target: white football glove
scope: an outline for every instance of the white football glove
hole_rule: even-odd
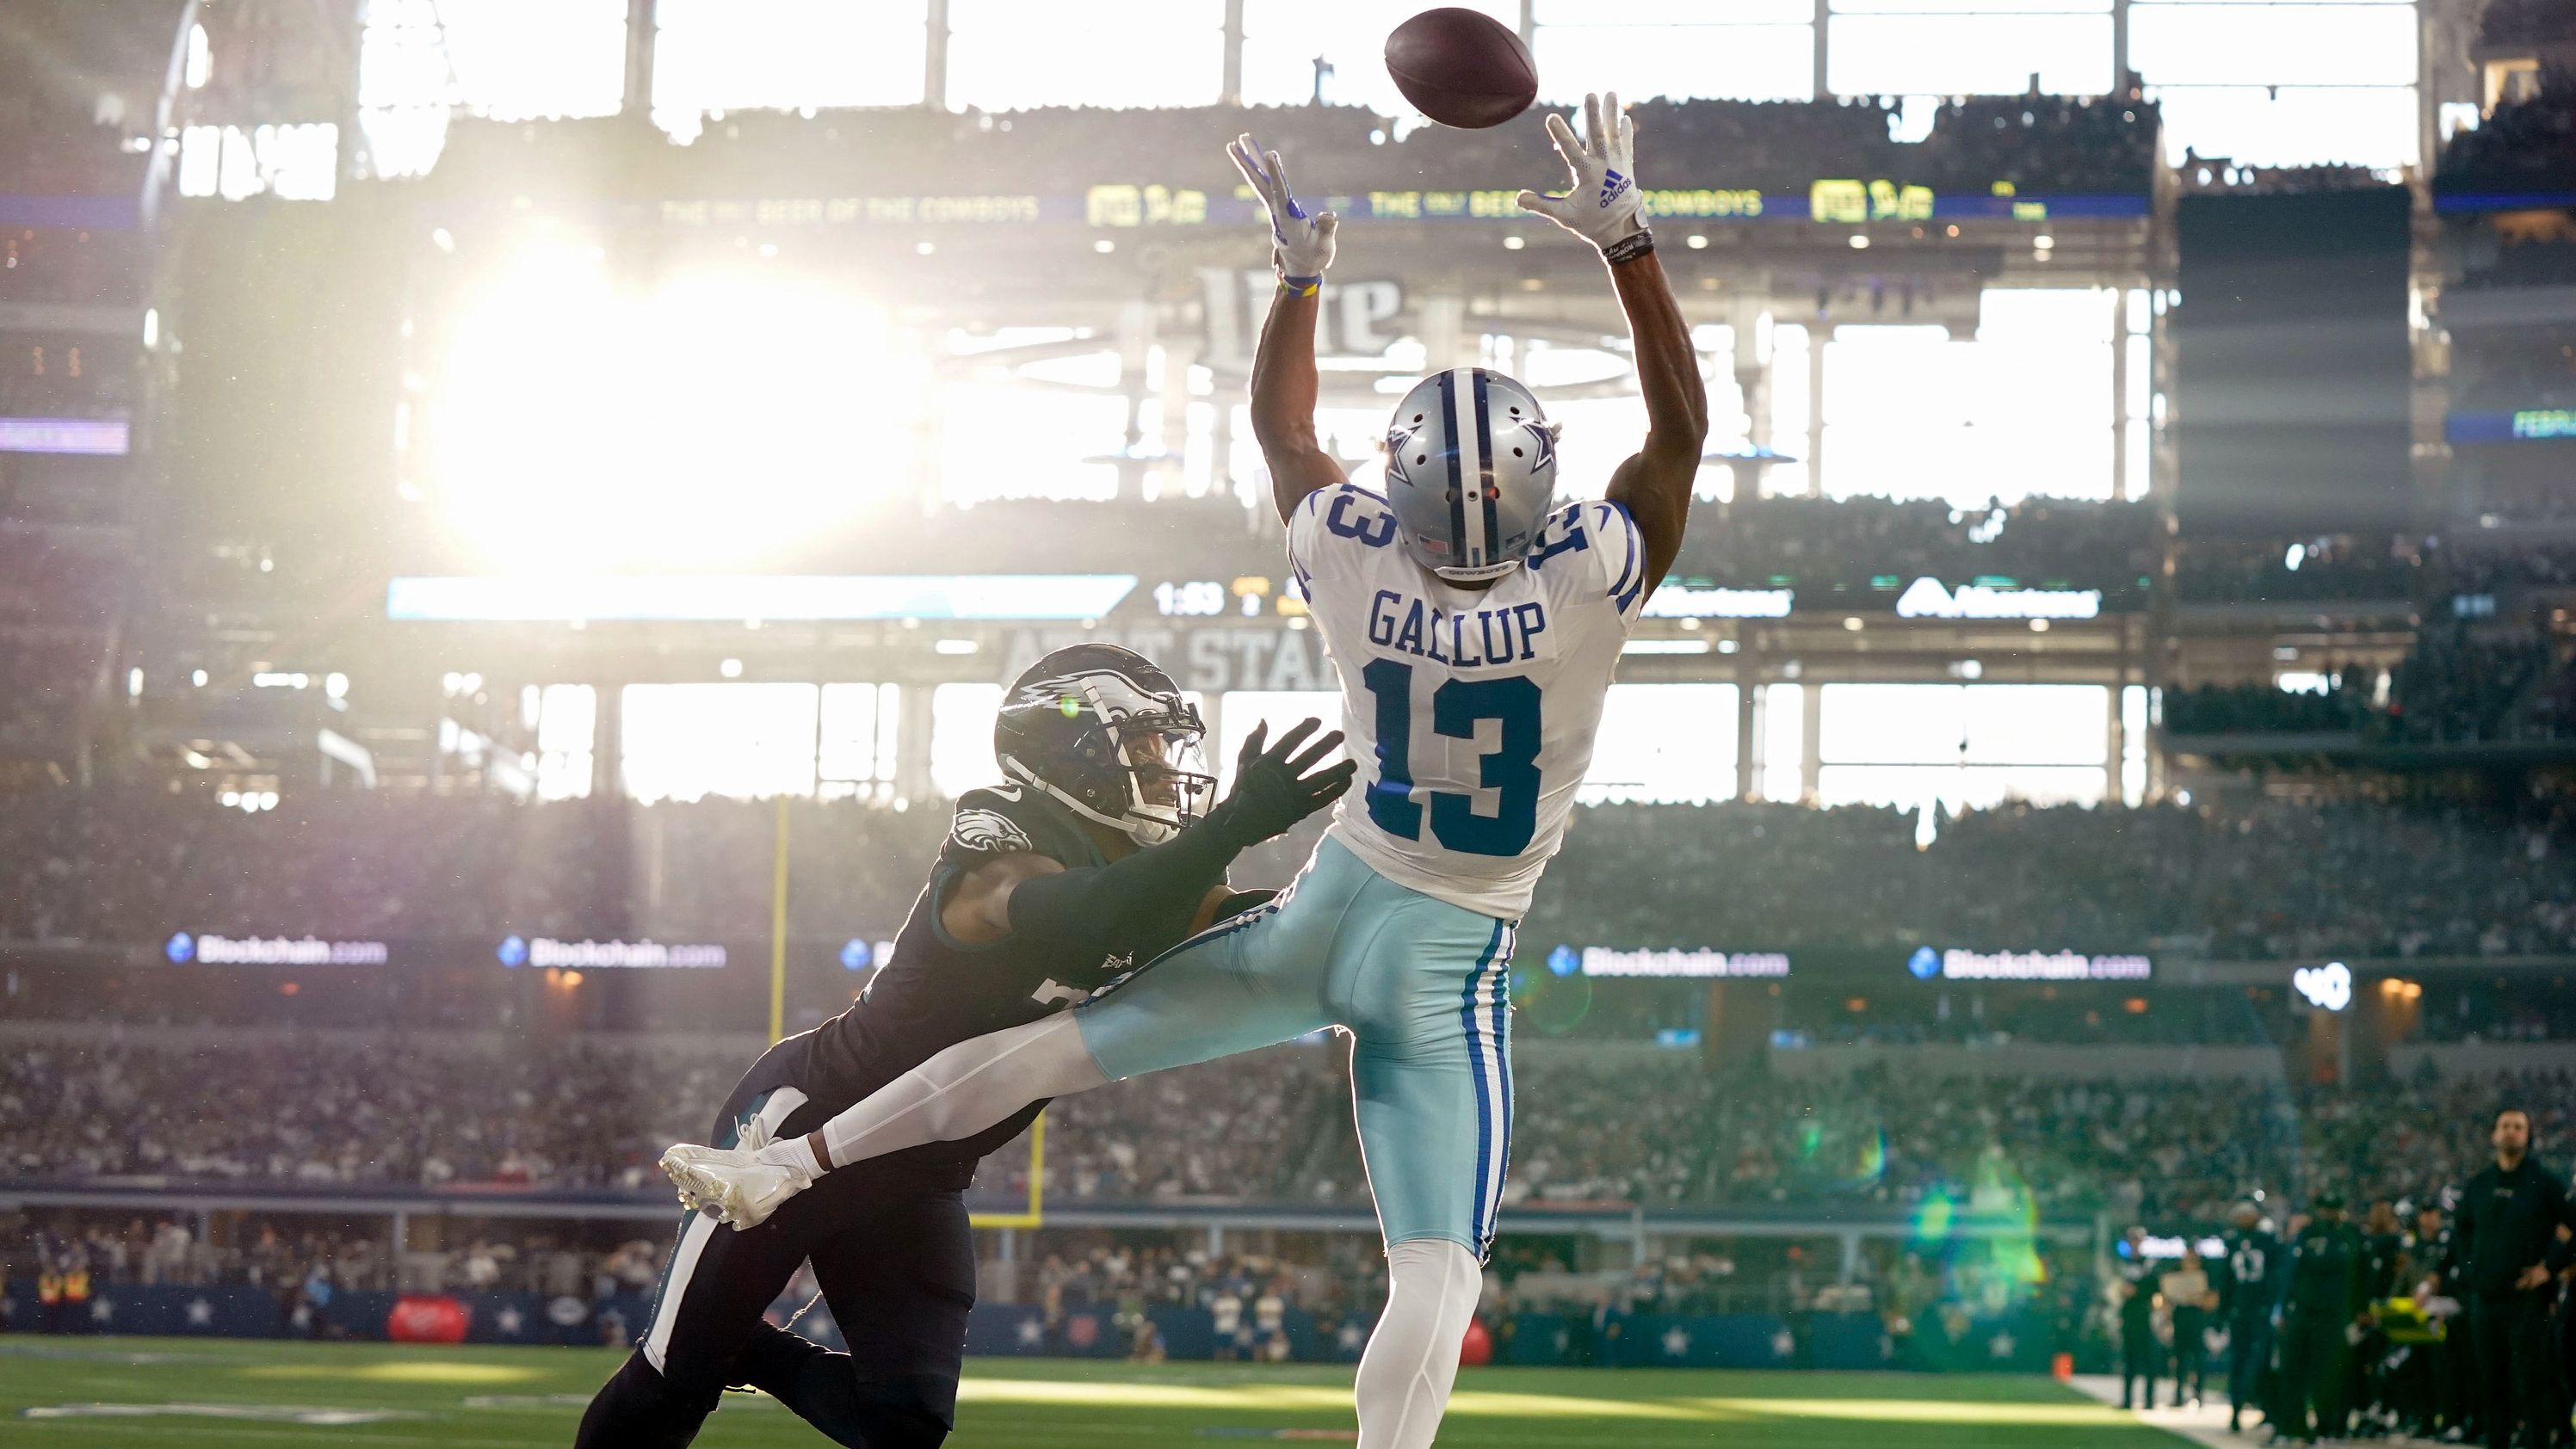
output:
[[[1585,97],[1586,136],[1579,141],[1565,117],[1551,112],[1545,122],[1550,138],[1571,172],[1570,191],[1556,196],[1525,190],[1518,194],[1517,205],[1545,217],[1596,246],[1612,261],[1621,261],[1651,248],[1650,233],[1643,217],[1643,202],[1633,169],[1633,124],[1614,91]]]
[[[1293,196],[1279,152],[1262,150],[1248,132],[1227,147],[1228,153],[1251,188],[1260,196],[1269,216],[1274,239],[1274,263],[1283,282],[1298,291],[1313,291],[1334,258],[1338,216],[1329,210],[1310,217]]]

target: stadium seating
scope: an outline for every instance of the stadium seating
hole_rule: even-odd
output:
[[[2546,846],[2568,806],[2545,800],[2522,809],[2278,801],[2224,809],[2170,803],[2131,810],[2012,805],[1941,820],[1925,849],[1916,812],[1865,807],[1601,805],[1581,812],[1529,915],[1529,938],[1631,946],[1719,944],[1733,949],[1908,948],[1924,940],[2136,951],[2152,940],[2226,961],[2337,953],[2371,957],[2474,956],[2576,951],[2576,863]],[[284,931],[331,937],[599,936],[627,930],[681,940],[756,940],[768,935],[771,807],[757,802],[515,804],[493,798],[302,794],[258,814],[150,790],[35,793],[0,815],[0,940],[157,944],[175,928]],[[844,803],[795,805],[791,934],[837,940],[899,921],[946,822],[941,812]],[[1246,879],[1286,879],[1304,852],[1303,834],[1263,850],[1238,872]],[[1697,897],[1622,888],[1641,876],[1725,886]],[[1868,879],[1873,890],[1859,899],[1809,889],[1817,881]],[[638,864],[649,840],[659,869]]]

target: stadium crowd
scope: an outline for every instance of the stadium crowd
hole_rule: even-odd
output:
[[[2165,693],[2163,723],[2176,735],[2276,732],[2349,732],[2380,743],[2449,745],[2560,740],[2576,735],[2576,659],[2553,636],[2480,631],[2459,623],[2424,628],[2409,653],[2387,674],[2383,701],[2376,671],[2348,664],[2329,676],[2322,690],[2286,690],[2262,684],[2206,685]]]
[[[2123,951],[2154,941],[2224,959],[2267,959],[2323,953],[2363,956],[2478,955],[2566,950],[2576,937],[2576,862],[2565,857],[2547,820],[2505,822],[2465,808],[2404,810],[2376,804],[2272,802],[2226,813],[2177,804],[2122,810],[2008,805],[1946,821],[1929,849],[1918,848],[1913,813],[1869,806],[1817,811],[1775,803],[1709,807],[1597,806],[1581,818],[1540,889],[1529,928],[1566,939],[1627,945],[1720,943],[1732,949],[1910,945],[1919,940]],[[1661,893],[1626,888],[1650,860],[1657,879],[1727,883],[1682,905]],[[1864,897],[1813,890],[1814,881],[1869,881]]]
[[[2194,1076],[2133,1082],[1956,1077],[1927,1081],[1883,1065],[1816,1080],[1749,1068],[1713,1073],[1687,1053],[1557,1050],[1521,1058],[1510,1200],[1750,1206],[1847,1201],[1909,1205],[1940,1197],[1968,1210],[2213,1218],[2250,1186],[2421,1196],[2473,1168],[2480,1143],[2458,1129],[2501,1095],[2532,1104],[2544,1137],[2576,1125],[2576,1075],[2431,1078],[2352,1089],[2218,1091]],[[691,1044],[579,1038],[541,1047],[497,1038],[308,1036],[149,1042],[78,1033],[0,1062],[0,1176],[19,1180],[206,1179],[337,1188],[380,1185],[656,1192],[661,1147],[702,1136],[747,1055],[722,1037]],[[1255,1055],[1123,1083],[1057,1104],[1049,1121],[1046,1168],[1052,1201],[1149,1202],[1183,1199],[1349,1203],[1366,1202],[1339,1050],[1293,1043]],[[1006,1202],[1026,1195],[1028,1155],[1013,1148],[988,1159],[976,1188]]]
[[[1205,199],[1233,199],[1238,184],[1217,143],[1248,130],[1321,183],[1348,190],[1517,188],[1560,168],[1535,124],[1469,131],[1433,126],[1405,131],[1361,106],[1306,105],[1132,109],[1053,107],[1000,113],[889,108],[847,113],[744,112],[711,119],[690,147],[669,147],[660,134],[605,121],[561,121],[533,131],[514,124],[459,121],[430,183],[444,192],[479,195],[500,184],[586,186],[590,176],[625,173],[658,196],[915,194],[921,175],[942,175],[964,192],[1080,193],[1096,183],[1202,189]],[[2007,183],[2023,194],[2145,194],[2155,165],[2156,107],[2132,98],[1959,98],[1938,103],[1916,142],[1893,140],[1901,103],[1894,99],[1637,101],[1637,126],[1657,138],[1671,175],[1709,186],[1804,194],[1819,176],[1882,177],[1980,197]]]
[[[1762,498],[1740,500],[1718,507],[1710,524],[1694,528],[1672,572],[1738,587],[1791,584],[1806,592],[1860,592],[1929,575],[1953,584],[1999,575],[2050,586],[2092,587],[2123,595],[2143,590],[2155,566],[2153,508],[2144,503],[2105,503],[2038,498],[1966,511],[1932,500]]]
[[[2459,131],[2444,148],[2434,177],[2437,191],[2501,193],[2560,190],[2576,169],[2576,75],[2561,67],[2544,70],[2535,93],[2522,100],[2499,103],[2477,128]],[[2562,27],[2567,23],[2557,8],[2529,0],[2504,5],[2508,15],[2523,11],[2552,13],[2551,26]]]
[[[2226,808],[2170,803],[2131,809],[2013,804],[1936,819],[1928,848],[1918,812],[1879,807],[1598,805],[1581,811],[1528,916],[1530,937],[1622,946],[1719,945],[1729,949],[1908,949],[1922,942],[2113,951],[2163,947],[2229,961],[2331,953],[2367,957],[2485,956],[2576,951],[2576,858],[2564,849],[2565,804],[2543,799],[2512,813],[2463,805],[2269,800]],[[303,793],[257,813],[142,790],[63,791],[28,794],[0,815],[0,939],[157,946],[175,929],[305,933],[332,938],[498,939],[509,932],[579,938],[642,932],[668,940],[754,940],[768,935],[771,807],[758,802],[513,804],[489,798]],[[802,801],[791,808],[790,934],[837,940],[899,922],[947,822],[944,811]],[[1237,870],[1244,881],[1285,880],[1303,857],[1305,834],[1266,847]],[[1729,889],[1686,896],[1631,888],[1642,873],[1672,881],[1725,880]],[[1865,898],[1814,892],[1817,880],[1871,880]]]

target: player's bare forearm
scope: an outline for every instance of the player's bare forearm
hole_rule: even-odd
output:
[[[1629,324],[1642,395],[1648,417],[1648,434],[1642,449],[1617,468],[1606,496],[1626,508],[1638,527],[1645,549],[1649,591],[1660,582],[1678,556],[1708,426],[1706,395],[1689,329],[1655,254],[1651,250],[1607,266]]]
[[[1321,447],[1314,424],[1320,385],[1315,353],[1315,334],[1320,308],[1320,287],[1305,291],[1284,285],[1277,291],[1262,329],[1251,376],[1250,416],[1255,438],[1271,471],[1274,503],[1284,522],[1311,493],[1345,481],[1341,466]]]

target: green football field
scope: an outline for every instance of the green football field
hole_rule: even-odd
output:
[[[0,1337],[0,1443],[15,1449],[117,1449],[188,1445],[435,1445],[450,1449],[569,1444],[583,1403],[620,1357],[609,1350],[284,1343],[193,1339]],[[1486,1446],[1758,1446],[1762,1449],[2178,1449],[2180,1441],[2042,1378],[1651,1370],[1470,1369],[1463,1373],[1440,1444],[1446,1449]],[[970,1361],[953,1445],[981,1449],[1152,1449],[1243,1442],[1350,1440],[1349,1369],[1011,1359]],[[828,1442],[773,1401],[730,1395],[697,1442],[711,1447],[824,1445]]]

